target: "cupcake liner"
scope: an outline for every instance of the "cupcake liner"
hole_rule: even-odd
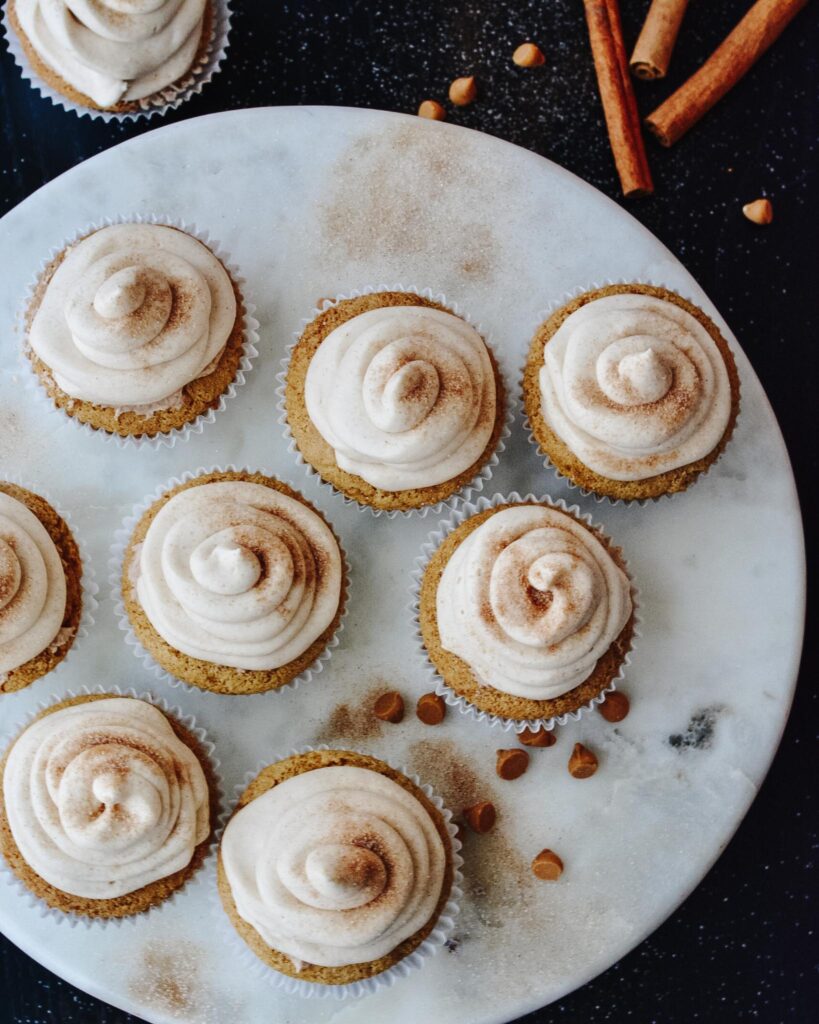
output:
[[[672,498],[673,493],[665,493],[656,497],[639,499],[617,499],[583,488],[561,472],[544,452],[535,436],[527,413],[522,391],[524,374],[528,359],[532,339],[538,329],[552,314],[581,295],[606,287],[635,284],[663,288],[679,296],[700,309],[698,304],[688,295],[662,282],[637,278],[612,280],[607,278],[600,282],[593,282],[566,292],[538,313],[537,321],[530,331],[529,338],[518,378],[520,393],[522,423],[525,434],[542,459],[545,468],[553,473],[557,481],[584,498],[593,500],[598,504],[606,502],[611,505],[636,506],[643,507]],[[721,454],[693,480],[689,487],[708,474],[721,458]],[[732,434],[736,431],[741,410],[739,406]]]
[[[0,734],[0,756],[4,756],[14,741],[44,710],[76,697],[103,694],[108,696],[137,698],[158,708],[175,719],[192,733],[202,746],[216,781],[216,824],[208,840],[203,863],[185,883],[160,902],[144,911],[124,917],[113,918],[94,918],[73,912],[53,908],[28,888],[9,866],[4,857],[0,853],[0,880],[14,888],[30,909],[36,910],[40,918],[48,918],[71,928],[82,926],[87,929],[132,926],[148,915],[157,913],[165,906],[174,902],[192,886],[203,884],[220,832],[220,822],[224,820],[226,801],[220,772],[221,762],[215,755],[215,745],[207,737],[206,731],[197,724],[194,716],[184,714],[180,708],[169,704],[165,699],[146,692],[137,692],[134,688],[122,689],[117,686],[99,686],[94,688],[82,687],[77,690],[70,690],[43,701],[13,728]]]
[[[441,293],[435,293],[429,288],[382,283],[374,286],[370,285],[338,295],[333,299],[325,299],[302,321],[281,363],[276,379],[278,385],[276,389],[278,417],[288,449],[309,478],[313,478],[341,498],[347,506],[354,506],[377,517],[382,516],[390,520],[398,516],[406,519],[416,514],[423,518],[430,514],[438,515],[445,509],[451,509],[479,494],[490,481],[510,435],[515,416],[514,398],[499,367],[498,372],[503,389],[505,405],[503,426],[494,452],[470,483],[451,496],[434,504],[411,509],[378,509],[349,497],[323,478],[313,466],[303,458],[289,427],[286,410],[286,380],[292,353],[306,326],[322,312],[346,300],[384,291],[406,292],[426,298],[445,306],[475,329],[491,349],[491,344],[481,326]]]
[[[30,282],[17,318],[17,328],[22,342],[18,347],[19,362],[23,370],[23,378],[30,392],[50,413],[66,419],[73,428],[91,436],[101,436],[105,442],[112,443],[118,448],[146,448],[157,450],[163,447],[172,448],[180,440],[185,441],[193,434],[201,434],[207,424],[212,423],[244,384],[258,353],[259,323],[254,315],[256,306],[247,299],[246,281],[217,240],[210,238],[208,233],[177,219],[155,215],[147,216],[135,214],[106,217],[81,229],[75,234],[50,250]],[[239,289],[242,296],[244,310],[242,324],[244,338],[243,351],[235,377],[220,396],[217,405],[200,414],[195,420],[180,427],[152,436],[120,436],[80,421],[55,405],[36,373],[27,354],[29,350],[25,320],[39,282],[48,265],[67,248],[95,231],[108,226],[132,223],[149,224],[176,228],[194,237],[208,247],[224,266]]]
[[[152,97],[138,101],[140,109],[124,112],[99,110],[77,104],[41,78],[31,64],[18,36],[8,19],[8,4],[4,4],[0,20],[6,39],[6,45],[23,78],[45,99],[77,116],[110,121],[127,122],[164,115],[200,92],[219,70],[229,45],[229,36],[232,13],[230,0],[209,0],[214,12],[208,46],[203,55],[197,55],[196,61],[178,85],[165,87]]]
[[[66,523],[79,551],[82,573],[81,578],[82,606],[80,619],[71,645],[63,658],[52,670],[19,691],[9,691],[14,693],[23,692],[38,684],[41,680],[61,671],[88,636],[94,625],[96,612],[99,606],[96,596],[99,591],[94,569],[84,543],[77,531],[70,514],[54,501],[47,491],[19,476],[0,477],[0,482],[6,482],[30,491],[47,502]],[[0,692],[0,698],[10,695]]]
[[[623,565],[631,586],[631,594],[634,610],[634,625],[630,649],[626,654],[617,674],[604,689],[585,704],[567,713],[549,718],[511,719],[481,710],[451,688],[439,674],[429,657],[423,638],[420,620],[420,599],[422,582],[430,558],[449,534],[464,522],[478,513],[504,505],[524,503],[536,503],[549,506],[570,514],[592,529],[595,534],[609,539],[602,527],[594,523],[590,515],[582,512],[577,505],[569,505],[562,499],[553,499],[547,495],[538,497],[532,494],[521,495],[514,491],[506,495],[496,494],[491,498],[483,497],[455,511],[449,520],[442,522],[429,536],[415,562],[416,568],[412,573],[411,606],[416,640],[435,690],[448,704],[478,722],[484,722],[497,729],[519,733],[526,730],[553,729],[579,719],[586,713],[605,701],[606,695],[614,691],[625,675],[640,638],[639,593],[624,558]]]
[[[449,897],[432,931],[414,951],[383,972],[373,977],[342,985],[327,985],[299,980],[279,972],[259,959],[241,938],[224,910],[216,885],[211,888],[210,896],[212,909],[221,926],[225,941],[240,961],[243,971],[270,984],[275,989],[306,998],[347,1000],[371,994],[381,987],[389,987],[419,967],[452,937],[463,896],[462,858],[459,852],[462,846],[452,814],[431,786],[422,783],[418,776],[404,767],[382,758],[385,763],[411,780],[427,797],[444,817],[452,846],[453,880]],[[318,750],[339,749],[321,745],[301,747],[259,762],[254,770],[248,772],[236,787],[231,805],[223,813],[217,833],[218,844],[243,792],[264,768],[289,756],[300,755]],[[343,747],[351,752],[369,756],[366,751]]]
[[[125,635],[125,643],[142,662],[145,668],[159,679],[173,687],[179,687],[190,693],[202,694],[211,692],[176,678],[159,665],[138,639],[129,620],[122,595],[121,579],[125,552],[136,525],[146,511],[168,491],[202,475],[223,472],[242,472],[241,468],[231,464],[226,466],[200,467],[193,471],[187,471],[178,477],[174,476],[159,486],[134,507],[131,513],[123,519],[121,526],[115,533],[108,563],[109,573],[108,579],[118,627]],[[339,538],[339,544],[347,588],[347,595],[341,617],[335,632],[323,650],[312,664],[286,684],[257,694],[238,694],[234,696],[267,696],[308,683],[325,668],[339,642],[349,610],[349,596],[351,569],[346,553]],[[280,480],[276,475],[265,470],[257,470],[267,476]]]

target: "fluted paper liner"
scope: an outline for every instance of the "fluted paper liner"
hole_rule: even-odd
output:
[[[21,341],[18,349],[24,380],[34,397],[45,403],[46,413],[62,417],[74,427],[90,436],[101,436],[104,441],[115,444],[117,448],[172,448],[179,440],[187,440],[192,434],[201,434],[207,424],[213,423],[217,415],[225,410],[227,403],[246,382],[246,376],[253,368],[253,361],[258,354],[259,323],[254,315],[256,306],[247,298],[245,279],[217,240],[210,238],[207,232],[176,219],[159,215],[146,216],[135,214],[104,218],[99,222],[86,226],[51,250],[41,263],[28,288],[18,315],[18,330]],[[242,298],[243,352],[234,378],[219,397],[217,405],[202,413],[191,422],[167,432],[153,435],[135,435],[121,436],[81,421],[55,405],[36,373],[27,354],[30,349],[27,337],[26,318],[40,280],[51,262],[69,247],[96,231],[106,227],[121,224],[146,224],[176,228],[203,243],[223,265],[238,288]]]
[[[223,908],[215,881],[210,894],[212,908],[224,935],[225,943],[236,956],[243,970],[287,994],[309,998],[342,1000],[361,997],[375,992],[378,988],[391,986],[399,979],[410,974],[449,940],[454,933],[463,895],[463,884],[461,846],[452,814],[431,786],[422,783],[416,774],[384,758],[379,759],[411,780],[429,799],[444,818],[452,847],[453,880],[449,898],[430,933],[413,952],[379,974],[363,980],[341,985],[327,985],[299,980],[279,972],[259,959],[237,933]],[[250,784],[266,767],[290,756],[296,756],[319,750],[344,750],[368,756],[368,752],[352,747],[332,747],[322,745],[303,747],[263,760],[236,785],[231,806],[224,811],[217,833],[218,844],[242,794]]]
[[[152,96],[138,101],[139,109],[120,112],[101,110],[76,103],[43,79],[32,66],[19,38],[8,17],[8,3],[4,4],[1,19],[7,47],[23,78],[45,99],[78,116],[110,122],[127,122],[164,115],[200,92],[219,70],[226,57],[232,13],[230,0],[209,0],[213,8],[213,15],[208,46],[202,53],[197,54],[195,62],[178,84],[165,87]]]
[[[528,415],[523,394],[523,379],[533,338],[539,327],[556,312],[572,301],[589,292],[612,286],[643,285],[662,288],[679,296],[699,309],[699,305],[691,297],[664,283],[637,278],[613,280],[609,279],[577,287],[565,293],[538,313],[537,320],[530,331],[518,378],[524,432],[543,460],[544,467],[554,474],[555,478],[584,498],[589,498],[599,504],[605,502],[614,505],[635,505],[642,507],[672,498],[675,494],[668,492],[652,498],[634,499],[613,498],[581,487],[560,471],[543,450],[534,434]],[[687,490],[709,473],[711,469],[722,457],[723,452],[692,481]],[[738,405],[732,436],[735,432],[740,413]]]
[[[190,887],[206,884],[207,870],[215,849],[225,811],[224,788],[220,774],[220,761],[215,755],[215,745],[207,737],[206,731],[197,724],[194,716],[184,714],[180,708],[169,704],[164,698],[130,688],[124,690],[117,686],[100,686],[93,688],[83,687],[77,690],[69,690],[42,702],[18,724],[0,735],[0,758],[4,757],[15,741],[44,711],[67,700],[85,696],[132,697],[153,705],[185,727],[199,742],[208,760],[217,790],[211,797],[216,799],[216,825],[211,832],[202,864],[183,884],[158,903],[144,911],[122,917],[96,918],[52,907],[28,888],[9,866],[4,857],[0,854],[0,878],[6,884],[15,888],[28,907],[36,910],[39,917],[52,919],[58,925],[66,925],[71,928],[81,926],[90,929],[135,925],[141,920],[180,898]]]
[[[95,615],[99,606],[96,596],[99,591],[94,570],[85,546],[73,523],[71,515],[52,499],[48,492],[20,477],[13,476],[0,478],[0,482],[10,483],[31,492],[46,501],[65,522],[78,549],[81,566],[81,580],[82,606],[80,619],[75,634],[65,655],[52,670],[19,691],[10,692],[23,692],[38,684],[41,680],[61,671],[70,658],[75,657],[78,649],[88,636],[95,623]],[[7,694],[0,690],[0,700]]]
[[[243,472],[248,470],[231,465],[226,466],[200,467],[193,471],[188,471],[163,483],[136,505],[115,533],[108,563],[111,594],[118,626],[125,635],[125,643],[142,662],[146,669],[159,679],[173,687],[180,687],[188,692],[201,694],[209,691],[179,679],[160,666],[140,642],[132,627],[123,601],[121,581],[125,552],[136,525],[147,510],[167,492],[191,480],[206,474],[228,472]],[[330,526],[339,543],[347,594],[343,611],[335,633],[313,663],[286,684],[255,694],[235,694],[234,697],[271,695],[309,682],[324,669],[339,643],[349,609],[349,594],[351,571],[348,558],[334,527]],[[254,471],[274,479],[282,479],[273,473],[263,469]],[[281,480],[290,486],[289,481]]]
[[[639,630],[639,593],[624,558],[623,567],[631,585],[631,596],[634,612],[634,626],[630,648],[623,660],[616,675],[607,686],[586,703],[570,712],[549,718],[513,719],[483,711],[452,689],[439,674],[429,657],[423,638],[420,621],[420,597],[423,578],[430,558],[449,534],[464,522],[480,512],[506,505],[525,503],[534,503],[554,508],[569,514],[591,529],[599,537],[609,538],[602,527],[594,523],[590,515],[581,512],[577,505],[568,505],[564,500],[530,494],[522,496],[516,491],[506,495],[496,494],[491,498],[482,497],[455,511],[451,517],[430,534],[415,562],[416,567],[412,574],[411,605],[416,640],[435,691],[451,706],[478,722],[484,722],[497,729],[519,733],[526,730],[553,729],[579,719],[586,713],[605,701],[607,694],[613,692],[624,677],[641,634]]]
[[[281,368],[276,377],[278,385],[276,389],[278,418],[288,449],[309,478],[314,478],[341,498],[347,506],[354,506],[375,516],[408,518],[414,515],[425,517],[430,514],[439,515],[445,509],[451,509],[481,492],[491,479],[510,435],[515,414],[514,397],[499,367],[497,372],[502,384],[505,405],[503,425],[495,450],[470,483],[454,494],[436,503],[410,509],[380,509],[355,500],[337,489],[333,484],[323,479],[319,473],[302,455],[289,427],[286,408],[286,382],[292,353],[306,327],[321,313],[346,300],[385,291],[410,293],[442,305],[469,324],[480,334],[488,348],[492,349],[491,343],[481,326],[442,293],[435,293],[429,288],[382,283],[374,286],[370,285],[338,295],[333,299],[324,299],[307,317],[303,318],[293,340],[280,364]]]

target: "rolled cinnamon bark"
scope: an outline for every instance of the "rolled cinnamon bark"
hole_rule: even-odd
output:
[[[758,0],[700,69],[682,86],[646,118],[646,124],[664,146],[670,146],[680,138],[738,82],[778,37],[794,17],[806,4],[808,0]]]
[[[634,75],[642,79],[658,79],[666,75],[681,23],[688,4],[688,0],[653,0],[631,57],[630,66]]]
[[[653,184],[645,151],[638,112],[629,73],[617,0],[584,0],[584,4],[592,51],[609,138],[624,196],[639,196],[653,193]]]

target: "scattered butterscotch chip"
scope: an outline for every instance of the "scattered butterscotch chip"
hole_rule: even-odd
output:
[[[449,98],[452,103],[458,106],[466,106],[473,102],[477,96],[477,89],[474,76],[456,78],[451,84],[449,90]]]
[[[397,691],[389,691],[379,696],[375,702],[373,707],[373,711],[376,717],[384,721],[392,723],[397,723],[401,722],[404,716],[404,702],[402,696]]]
[[[560,878],[563,871],[563,863],[560,857],[551,850],[545,849],[536,855],[532,862],[531,867],[534,874],[539,878],[546,881],[555,881]]]
[[[545,63],[545,57],[543,53],[537,45],[529,41],[518,46],[514,52],[512,58],[514,63],[521,67],[531,67],[540,66]]]
[[[556,741],[556,736],[554,730],[547,730],[542,728],[537,730],[526,729],[519,733],[517,737],[520,743],[526,746],[531,747],[545,748],[554,745]]]
[[[499,777],[508,781],[520,777],[527,769],[529,762],[529,753],[519,748],[497,750],[496,771]]]
[[[568,770],[573,777],[579,779],[584,779],[593,775],[596,771],[598,767],[598,760],[595,754],[580,743],[576,743],[568,763]]]
[[[484,834],[490,831],[494,826],[496,819],[496,811],[494,805],[488,801],[482,801],[468,808],[464,812],[464,817],[471,830],[478,834]]]
[[[446,116],[445,110],[441,104],[434,100],[425,100],[419,106],[417,113],[419,117],[436,120],[444,120]]]
[[[761,198],[743,206],[742,211],[745,217],[754,223],[760,225],[765,225],[770,224],[773,218],[773,209],[770,200],[766,198]]]
[[[446,711],[446,706],[442,697],[435,693],[428,693],[421,696],[417,703],[416,712],[417,716],[424,724],[431,725],[438,725],[443,721]]]
[[[630,709],[630,703],[628,697],[622,691],[616,691],[607,694],[604,702],[597,707],[603,718],[610,723],[614,723],[622,721],[628,714]]]

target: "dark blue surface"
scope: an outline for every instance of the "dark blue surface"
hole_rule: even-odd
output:
[[[423,97],[445,98],[450,79],[469,72],[479,77],[480,99],[470,108],[450,112],[450,120],[500,136],[558,161],[616,199],[619,193],[602,122],[580,0],[404,0],[285,3],[235,0],[233,43],[225,68],[201,95],[164,120],[125,126],[76,118],[44,101],[24,82],[5,51],[0,62],[3,145],[0,154],[0,208],[5,212],[49,179],[85,158],[161,123],[243,106],[303,103],[342,104],[413,112]],[[819,6],[812,4],[751,73],[693,132],[670,151],[648,142],[657,195],[623,204],[681,258],[728,320],[767,390],[785,434],[800,487],[811,561],[816,557],[818,442],[816,423],[819,310],[817,303],[817,185]],[[816,855],[817,644],[809,627],[801,684],[780,751],[758,798],[724,855],[684,906],[632,954],[580,991],[525,1019],[530,1024],[567,1020],[585,1022],[805,1022],[819,1020]],[[0,939],[0,1021],[18,1024],[119,1024],[136,1020],[77,992]],[[691,4],[666,82],[637,84],[638,103],[645,115],[695,68],[747,9],[750,0],[715,0]],[[548,55],[545,68],[522,72],[508,59],[516,44],[534,38]],[[741,205],[764,194],[772,198],[776,220],[761,230],[741,216]],[[634,39],[649,0],[623,0],[626,43]]]

